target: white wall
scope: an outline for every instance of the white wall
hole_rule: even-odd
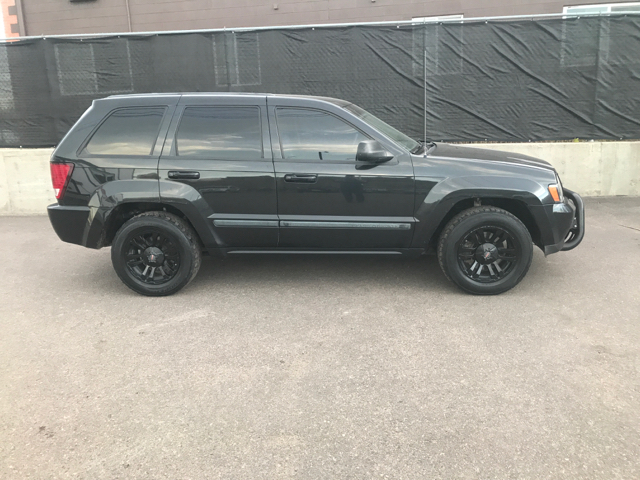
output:
[[[509,151],[541,158],[550,162],[556,167],[565,186],[584,196],[606,196],[625,195],[640,196],[640,142],[583,142],[579,143],[533,143],[511,144],[484,144],[472,145],[478,147]],[[0,215],[45,215],[47,205],[55,202],[50,176],[49,161],[52,149],[0,149]]]
[[[530,143],[508,144],[478,144],[477,147],[509,151],[544,159],[552,164],[558,172],[564,186],[584,196],[615,196],[619,195],[640,196],[640,142],[580,142],[578,143]]]
[[[0,215],[46,215],[46,206],[56,202],[51,181],[49,161],[53,149],[0,149]]]

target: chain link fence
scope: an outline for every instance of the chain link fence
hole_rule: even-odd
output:
[[[414,137],[448,141],[547,141],[581,139],[615,140],[640,138],[640,16],[628,15],[474,22],[347,26],[125,35],[89,38],[31,38],[0,44],[0,147],[36,147],[56,145],[94,99],[114,94],[153,92],[254,92],[323,95],[352,101]]]

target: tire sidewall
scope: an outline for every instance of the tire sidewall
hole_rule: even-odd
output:
[[[189,240],[177,226],[166,220],[146,216],[148,217],[137,217],[130,220],[117,232],[111,250],[112,261],[114,269],[121,280],[131,289],[141,294],[151,296],[162,296],[174,293],[186,285],[191,279],[194,261]],[[126,264],[125,257],[129,242],[133,237],[149,231],[160,231],[172,241],[178,250],[180,257],[180,266],[175,276],[167,282],[159,285],[146,284],[133,276]]]
[[[491,212],[482,212],[463,220],[453,229],[444,245],[444,259],[450,279],[461,288],[471,293],[483,295],[492,295],[502,293],[516,286],[526,274],[531,263],[533,250],[530,234],[524,225],[516,218],[505,213]],[[516,264],[506,277],[494,283],[483,283],[472,280],[462,271],[458,259],[458,249],[463,239],[472,231],[483,227],[498,227],[507,231],[513,238],[515,245],[517,259]]]

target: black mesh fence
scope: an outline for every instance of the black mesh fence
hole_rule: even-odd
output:
[[[388,26],[358,25],[346,27],[307,28],[105,37],[87,39],[55,38],[28,39],[0,44],[0,147],[31,147],[55,145],[94,99],[114,94],[154,92],[232,91],[324,95],[352,101],[416,138],[426,138],[449,141],[540,141],[580,139],[640,139],[640,15],[536,20],[423,24]]]

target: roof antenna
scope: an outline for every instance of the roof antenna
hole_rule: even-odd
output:
[[[426,66],[427,58],[427,54],[425,46],[426,38],[426,17],[423,21],[423,53],[424,57],[423,64],[423,81],[424,101],[424,105],[423,116],[424,122],[423,143],[427,142],[427,92],[426,88],[427,74],[427,64]]]

